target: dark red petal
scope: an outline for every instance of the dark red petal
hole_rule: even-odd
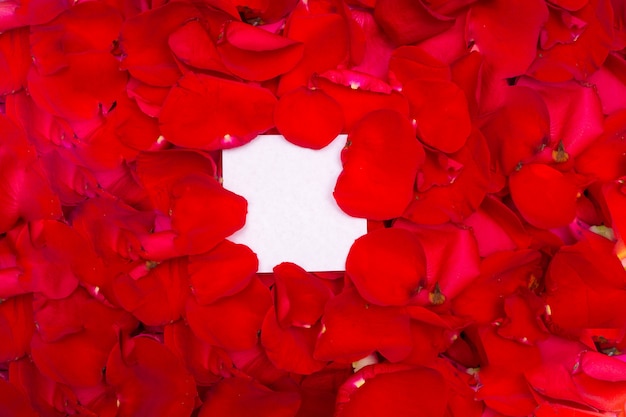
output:
[[[264,319],[261,331],[261,340],[265,353],[275,366],[279,369],[298,374],[305,375],[311,374],[320,370],[326,365],[325,361],[316,360],[313,356],[315,345],[322,328],[321,322],[308,327],[294,327],[282,328],[279,323],[274,310],[269,310]]]
[[[124,53],[121,65],[121,69],[127,69],[132,76],[145,83],[156,86],[171,86],[181,75],[173,55],[168,45],[168,37],[187,21],[200,17],[196,8],[192,5],[180,2],[176,2],[153,8],[125,21],[120,31],[120,46]]]
[[[193,378],[183,366],[176,356],[166,347],[150,338],[141,336],[121,341],[122,345],[116,345],[111,352],[108,359],[106,371],[107,382],[116,390],[119,407],[119,416],[137,417],[149,415],[155,417],[182,416],[190,416],[194,408],[197,395],[196,387]]]
[[[269,291],[258,279],[254,279],[244,290],[232,296],[222,298],[210,305],[199,305],[193,297],[189,298],[186,309],[186,318],[193,332],[200,338],[216,346],[231,350],[244,350],[252,348],[258,342],[258,334],[267,311],[271,304],[271,299]]]
[[[248,142],[258,135],[273,127],[273,115],[276,99],[267,89],[251,85],[190,72],[183,76],[171,91],[163,106],[159,119],[161,130],[166,140],[178,146],[213,150],[235,147]]]
[[[374,365],[373,369],[366,369],[356,374],[346,382],[341,389],[347,393],[341,395],[346,397],[338,405],[336,417],[356,417],[365,415],[374,417],[391,416],[418,416],[443,417],[446,413],[447,402],[449,394],[444,377],[434,370],[426,368],[401,369],[375,374],[377,366],[381,368],[385,365]]]
[[[535,227],[546,229],[567,225],[574,219],[576,212],[576,201],[578,190],[576,186],[570,178],[553,168],[542,164],[523,165],[519,171],[515,172],[510,176],[509,183],[512,199],[523,218]]]
[[[4,417],[36,417],[40,415],[34,411],[26,396],[13,385],[7,381],[0,379],[0,411]]]
[[[300,396],[295,392],[281,392],[273,391],[253,380],[242,377],[224,379],[208,392],[204,400],[204,404],[199,413],[199,417],[245,417],[253,415],[259,417],[295,417],[300,405]]]
[[[413,189],[418,167],[423,161],[425,156],[423,149],[415,138],[413,129],[409,121],[400,114],[391,110],[379,110],[368,115],[355,125],[348,136],[348,144],[342,155],[343,170],[339,177],[333,194],[340,208],[351,216],[382,220],[398,217],[413,199]]]
[[[541,28],[548,21],[548,8],[543,0],[498,0],[487,4],[479,2],[473,5],[468,16],[467,29],[467,39],[475,45],[487,61],[491,63],[499,75],[504,78],[518,76],[524,74],[535,58],[537,51],[537,45]]]
[[[626,141],[620,139],[626,130],[626,110],[621,110],[606,118],[604,124],[604,132],[602,136],[595,141],[576,158],[575,163],[576,171],[585,174],[590,174],[603,181],[610,181],[621,177],[626,176]]]
[[[415,119],[419,138],[428,145],[443,152],[450,153],[458,151],[465,143],[472,130],[472,125],[469,114],[466,96],[458,86],[450,81],[440,80],[426,80],[414,79],[403,86],[403,93],[409,100],[411,117]]]
[[[175,248],[182,254],[197,254],[209,251],[227,237],[244,226],[247,209],[247,200],[225,189],[212,177],[191,176],[181,180],[175,183],[171,190],[171,219],[172,229],[178,234],[174,239]]]
[[[454,25],[454,19],[439,15],[430,10],[421,0],[416,1],[408,0],[377,0],[374,11],[374,17],[385,33],[390,37],[392,41],[398,45],[413,44],[429,38],[447,30]]]
[[[190,276],[190,283],[192,292],[199,304],[204,305],[212,303],[224,297],[232,296],[247,287],[258,269],[258,258],[247,246],[233,243],[229,241],[224,241],[209,252],[189,257],[188,271]]]
[[[357,239],[351,248],[346,261],[346,273],[348,277],[355,285],[362,297],[368,302],[379,305],[394,305],[399,306],[406,305],[425,283],[426,275],[426,260],[422,246],[418,238],[413,233],[402,229],[391,228],[375,230]]]
[[[281,36],[270,33],[266,30],[249,25],[242,22],[230,21],[226,25],[222,36],[217,44],[217,49],[226,68],[235,75],[245,80],[258,81],[268,80],[289,71],[299,62],[303,55],[304,48],[303,44]]]
[[[399,361],[408,356],[411,350],[411,337],[409,317],[405,310],[397,307],[382,307],[371,304],[361,298],[355,289],[348,289],[328,302],[322,321],[324,327],[317,343],[314,357],[320,360],[335,360],[343,362],[353,362],[361,359],[377,351],[391,361]]]
[[[323,313],[326,302],[330,299],[332,292],[321,282],[320,278],[308,273],[297,265],[290,263],[283,263],[273,268],[275,283],[275,302],[277,319],[281,326],[286,328],[291,326],[309,328],[317,322]]]
[[[0,347],[0,363],[15,360],[25,355],[30,349],[30,342],[34,329],[34,323],[32,303],[32,296],[28,295],[22,295],[3,300],[0,304],[0,340],[4,340]]]
[[[274,115],[276,126],[280,133],[293,144],[312,149],[321,149],[333,141],[342,130],[344,122],[342,109],[336,101],[321,90],[301,87],[282,96],[278,102]]]

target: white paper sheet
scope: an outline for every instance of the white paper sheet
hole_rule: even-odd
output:
[[[323,150],[310,150],[293,145],[279,135],[262,135],[242,147],[222,151],[222,174],[226,188],[248,199],[248,214],[245,228],[228,238],[234,242],[246,244],[259,256],[259,272],[271,272],[274,266],[283,262],[294,262],[309,272],[328,271],[341,271],[345,269],[345,260],[353,241],[367,232],[366,220],[352,218],[339,209],[332,195],[337,178],[341,171],[340,153],[346,142],[346,135],[341,135]]]

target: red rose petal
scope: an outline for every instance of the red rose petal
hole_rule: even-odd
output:
[[[235,244],[229,241],[225,240],[209,252],[189,257],[188,269],[192,292],[199,304],[204,305],[212,303],[222,298],[231,296],[246,288],[254,277],[258,267],[258,260],[256,254],[245,245]]]
[[[348,289],[328,302],[322,321],[324,327],[316,345],[314,357],[320,360],[334,360],[344,362],[353,362],[361,359],[377,351],[391,361],[399,361],[407,357],[411,350],[411,337],[409,316],[404,309],[397,307],[382,307],[371,304],[361,298],[355,289]]]
[[[213,150],[234,147],[248,142],[258,135],[274,126],[273,115],[276,99],[268,90],[259,87],[200,74],[188,73],[180,79],[177,85],[173,87],[164,104],[159,119],[161,130],[168,141],[179,146]]]
[[[334,99],[342,107],[344,118],[344,131],[350,132],[356,124],[369,113],[383,109],[393,110],[403,115],[409,115],[407,99],[396,91],[392,90],[390,86],[381,80],[366,74],[345,70],[327,72],[319,76],[314,76],[312,84]]]
[[[26,396],[13,385],[7,381],[0,379],[0,409],[5,417],[35,417],[40,415],[35,412]]]
[[[375,365],[371,368],[364,370],[354,375],[344,386],[342,390],[351,391],[348,397],[338,405],[337,417],[355,417],[365,415],[375,417],[392,415],[397,416],[416,416],[420,415],[436,417],[444,417],[449,394],[444,377],[434,370],[426,368],[401,369],[377,372],[377,368],[381,368],[385,365]],[[416,391],[415,386],[421,387]],[[345,387],[348,383],[352,387]]]
[[[225,189],[212,177],[193,176],[181,180],[175,183],[171,190],[171,219],[172,229],[178,234],[174,239],[175,248],[182,254],[197,254],[209,251],[227,237],[244,226],[247,209],[247,203],[245,199]]]
[[[324,368],[327,363],[324,361],[316,360],[313,356],[315,345],[322,328],[321,322],[309,327],[294,327],[282,328],[279,323],[274,310],[269,310],[264,319],[261,331],[261,342],[266,354],[273,364],[279,369],[298,374],[305,375],[311,374]]]
[[[316,13],[301,1],[287,21],[284,34],[290,39],[304,43],[303,57],[293,69],[281,76],[277,93],[281,95],[302,86],[306,86],[313,74],[335,68],[348,58],[350,45],[349,40],[349,27],[341,15],[327,11]]]
[[[467,37],[469,41],[474,43],[479,50],[492,65],[501,77],[506,78],[524,74],[535,58],[540,29],[548,21],[548,9],[544,1],[538,0],[518,0],[510,1],[498,0],[488,4],[480,3],[474,4],[470,10],[467,26]]]
[[[450,153],[458,151],[465,143],[472,130],[472,125],[469,114],[466,96],[456,84],[443,80],[426,80],[414,79],[403,86],[403,93],[408,98],[410,106],[410,114],[416,121],[418,137],[428,145],[443,152]]]
[[[32,304],[32,296],[28,295],[22,295],[3,300],[0,304],[0,340],[4,341],[0,347],[0,362],[6,362],[18,359],[26,354],[30,349],[30,342],[34,329],[34,324]]]
[[[186,23],[171,33],[168,39],[168,44],[171,50],[181,62],[192,67],[220,72],[225,74],[229,74],[228,70],[224,65],[210,36],[205,27],[197,20],[191,20]]]
[[[0,35],[0,73],[5,74],[0,82],[0,94],[11,94],[18,90],[22,89],[26,84],[26,77],[31,61],[29,58],[29,32],[28,28],[21,28],[5,32]]]
[[[313,149],[320,149],[326,146],[336,138],[342,130],[344,121],[343,120],[342,109],[336,101],[321,90],[301,87],[282,96],[278,102],[274,116],[277,129],[287,140],[296,145]]]
[[[287,72],[293,68],[302,58],[304,48],[302,43],[270,33],[265,30],[238,21],[229,21],[223,31],[223,35],[217,43],[217,49],[226,68],[235,75],[245,80],[258,81],[265,81]]]
[[[342,154],[343,170],[339,177],[333,194],[340,208],[352,216],[381,220],[398,217],[412,200],[415,178],[419,165],[424,161],[424,151],[414,136],[413,129],[409,121],[397,112],[389,110],[380,110],[370,114],[357,123],[348,136],[348,145]]]
[[[195,401],[197,394],[194,380],[178,359],[168,348],[148,337],[142,336],[122,341],[122,345],[116,345],[111,352],[108,359],[106,370],[107,383],[115,389],[119,403],[118,416],[136,417],[149,415],[154,417],[181,416],[190,416],[195,406]]]
[[[449,18],[435,13],[426,6],[422,1],[400,0],[377,0],[374,11],[374,17],[385,33],[390,37],[392,41],[398,45],[413,44],[429,38],[450,28],[454,23],[454,19]]]
[[[145,276],[137,277],[126,274],[117,276],[113,283],[113,290],[121,307],[132,314],[145,324],[151,326],[162,325],[176,321],[181,317],[189,291],[189,284],[187,272],[187,263],[181,258],[169,260],[154,266],[150,265]]]
[[[269,291],[259,280],[254,279],[247,287],[240,292],[232,296],[223,298],[211,304],[200,306],[194,298],[189,298],[186,309],[186,318],[193,332],[200,338],[216,346],[231,350],[244,350],[252,348],[258,342],[258,333],[261,328],[262,322],[271,303]]]
[[[346,273],[348,277],[355,285],[362,297],[368,302],[379,305],[403,306],[407,304],[426,282],[426,260],[422,246],[417,236],[407,230],[391,228],[392,229],[380,229],[369,233],[356,240],[349,253],[346,262]]]
[[[326,302],[330,299],[332,292],[323,284],[319,278],[307,272],[297,265],[290,263],[282,263],[273,268],[275,283],[275,298],[276,314],[278,321],[282,327],[286,328],[291,326],[309,328],[317,322],[323,313]]]
[[[528,164],[510,176],[509,183],[512,199],[524,219],[534,226],[539,228],[548,229],[566,225],[574,219],[576,212],[576,198],[578,190],[575,184],[563,174],[550,166],[539,164]]]
[[[145,83],[156,86],[170,86],[176,82],[181,75],[173,55],[168,45],[168,37],[185,22],[201,16],[194,6],[181,2],[165,4],[146,11],[125,21],[120,31],[120,47],[124,53],[120,67],[129,71],[132,76]]]
[[[257,382],[243,377],[224,379],[208,392],[204,400],[204,404],[199,413],[199,417],[244,417],[253,415],[259,417],[295,417],[300,405],[300,396],[294,392],[279,392],[273,391]]]

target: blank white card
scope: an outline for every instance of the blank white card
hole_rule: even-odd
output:
[[[337,178],[342,169],[340,154],[346,142],[346,135],[341,135],[326,147],[320,150],[313,150],[299,147],[288,142],[281,135],[262,135],[242,147],[222,151],[222,173],[225,188],[246,198],[248,202],[248,213],[245,227],[228,239],[249,246],[259,257],[259,272],[272,272],[273,267],[283,262],[292,262],[311,272],[328,271],[344,271],[347,253],[355,240],[367,232],[367,220],[350,217],[338,207],[332,195]]]

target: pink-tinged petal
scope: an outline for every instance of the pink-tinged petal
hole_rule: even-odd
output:
[[[550,13],[561,14],[565,17],[558,17],[566,21],[573,18],[579,22],[584,22],[586,26],[582,32],[575,24],[569,28],[571,42],[557,44],[549,49],[540,49],[535,60],[528,70],[528,74],[539,80],[547,82],[561,82],[573,79],[578,80],[585,80],[599,68],[607,57],[612,47],[614,37],[613,24],[613,12],[610,1],[604,0],[591,0],[579,10],[570,14],[555,8],[551,9]]]
[[[35,412],[26,396],[14,385],[0,378],[0,411],[4,417],[36,417],[40,415]]]
[[[626,363],[618,359],[593,351],[586,351],[581,355],[580,364],[580,371],[586,375],[595,379],[607,381],[618,382],[626,381]]]
[[[155,86],[171,86],[177,81],[181,74],[168,43],[168,37],[186,22],[200,17],[198,10],[192,5],[181,2],[176,2],[160,6],[144,12],[125,21],[120,31],[120,47],[123,52],[121,68],[129,71],[131,75],[140,81]]]
[[[259,280],[254,279],[247,287],[235,295],[223,298],[211,304],[201,306],[192,296],[188,300],[186,310],[186,317],[190,327],[196,336],[216,346],[229,350],[248,350],[257,344],[259,331],[266,313],[271,304],[271,299],[269,291]]]
[[[566,225],[573,221],[576,213],[576,202],[578,191],[576,184],[568,177],[550,166],[541,164],[527,164],[509,177],[509,185],[512,199],[524,219],[534,226],[543,229],[548,229]]]
[[[296,265],[291,263],[282,263],[273,268],[275,283],[275,299],[276,317],[281,326],[285,328],[290,326],[308,328],[314,325],[320,318],[327,302],[333,294],[328,287],[324,285],[319,278]]]
[[[303,44],[281,36],[270,33],[262,29],[238,21],[229,21],[225,26],[217,44],[217,49],[226,68],[235,75],[245,80],[258,81],[265,81],[290,71],[302,58],[304,49]]]
[[[212,177],[191,176],[176,182],[171,190],[171,203],[170,214],[172,229],[178,234],[174,239],[175,248],[182,254],[197,254],[206,252],[210,250],[223,240],[244,226],[247,209],[247,202],[244,198],[225,189]]]
[[[171,33],[168,39],[168,45],[172,51],[181,62],[191,67],[207,70],[215,71],[226,74],[230,74],[228,70],[224,65],[210,36],[205,27],[197,20],[192,20],[187,22]]]
[[[529,246],[530,242],[530,238],[527,234],[519,218],[508,207],[492,196],[488,196],[484,200],[479,209],[465,220],[465,224],[471,227],[475,239],[478,247],[478,252],[481,257],[486,257],[500,251],[505,250],[523,249]]]
[[[331,142],[341,133],[344,124],[343,111],[340,105],[331,97],[321,90],[301,87],[283,95],[278,102],[274,115],[274,121],[279,132],[290,142],[299,146],[314,149],[320,149],[326,146]]]
[[[399,365],[395,370],[393,365],[381,364],[363,369],[346,381],[341,388],[337,406],[336,417],[349,417],[366,416],[379,417],[392,415],[397,416],[418,416],[441,417],[445,415],[450,392],[443,376],[435,370],[427,368],[410,368]]]
[[[426,283],[426,259],[423,248],[418,237],[408,230],[390,228],[373,231],[356,240],[351,248],[346,261],[346,273],[364,299],[368,302],[378,305],[402,306],[407,304],[420,290]]]
[[[273,115],[276,99],[272,93],[265,88],[190,72],[183,76],[172,89],[163,106],[159,119],[161,130],[166,140],[178,146],[213,150],[235,147],[248,142],[258,135],[274,127]]]
[[[4,341],[0,348],[0,362],[6,362],[18,359],[26,354],[30,349],[30,342],[34,329],[34,324],[32,302],[32,296],[28,295],[22,295],[3,300],[0,304],[0,339]]]
[[[326,362],[315,359],[313,354],[317,339],[322,329],[322,324],[319,322],[312,326],[306,327],[292,327],[284,328],[280,326],[275,311],[270,309],[267,313],[263,322],[261,333],[261,342],[265,352],[272,363],[279,369],[302,375],[307,375],[317,372],[325,367]]]
[[[482,3],[476,3],[470,9],[467,26],[467,38],[469,42],[474,44],[503,78],[518,76],[524,74],[535,58],[540,31],[542,27],[548,20],[548,8],[543,0],[516,0],[510,1],[498,0],[488,4]]]
[[[232,296],[248,286],[258,270],[258,260],[256,254],[248,247],[225,240],[209,252],[202,254],[190,256],[187,268],[190,280],[191,290],[198,303],[202,305],[210,304],[224,297]]]
[[[350,17],[360,30],[359,32],[363,38],[363,55],[357,64],[351,68],[356,71],[363,72],[382,79],[386,79],[388,75],[389,65],[389,60],[395,47],[375,21],[372,12],[358,8],[350,9]]]
[[[121,344],[116,345],[111,352],[108,359],[106,371],[107,383],[115,389],[117,398],[119,403],[118,416],[130,417],[151,416],[158,417],[174,416],[190,416],[195,406],[197,392],[193,378],[173,353],[166,347],[151,338],[139,336],[131,339],[122,339]]]
[[[569,158],[577,156],[581,151],[587,147],[599,136],[603,133],[604,116],[601,103],[595,88],[587,87],[575,82],[562,83],[557,85],[538,82],[530,79],[524,79],[518,84],[527,86],[538,92],[547,106],[550,118],[550,124],[551,144],[554,150],[562,142],[562,146]],[[557,163],[562,161],[558,158],[553,158]]]
[[[113,289],[120,306],[132,314],[144,324],[150,326],[158,326],[176,321],[181,317],[189,291],[189,278],[187,272],[187,262],[183,257],[159,263],[157,266],[148,262],[146,275],[137,277],[126,274],[117,276],[113,282]]]
[[[25,1],[15,0],[9,0],[0,4],[0,33],[13,28],[31,25],[38,25],[48,22],[75,4],[70,0],[55,0],[51,1],[45,0],[29,0]]]
[[[466,96],[458,86],[450,81],[428,80],[414,79],[403,86],[403,94],[408,98],[410,107],[410,115],[416,122],[418,136],[424,143],[443,152],[450,153],[458,151],[465,143],[472,130],[472,125],[469,114]]]
[[[391,86],[379,79],[366,74],[348,70],[338,70],[334,71],[328,71],[319,76],[314,76],[312,83],[315,88],[319,88],[336,101],[342,107],[344,119],[344,132],[350,132],[358,121],[371,112],[384,109],[393,110],[403,115],[409,115],[409,107],[406,98],[397,91],[392,90]]]
[[[577,172],[591,175],[601,181],[612,181],[616,178],[626,176],[626,142],[622,138],[626,132],[626,109],[615,113],[605,119],[604,128],[604,133],[578,156],[575,161],[575,167]]]
[[[274,391],[254,380],[243,377],[225,378],[206,394],[203,405],[198,417],[244,417],[253,415],[260,417],[295,417],[300,405],[300,395],[296,392],[286,392]]]
[[[0,34],[0,73],[4,74],[0,83],[0,94],[11,94],[23,88],[26,84],[26,78],[31,62],[29,48],[29,32],[28,28],[21,28],[8,31],[4,33]]]
[[[410,354],[412,341],[410,327],[410,320],[408,314],[404,309],[397,307],[382,307],[370,304],[359,296],[355,289],[348,289],[327,303],[322,322],[324,326],[321,334],[318,339],[314,355],[317,360],[334,360],[342,362],[353,362],[361,359],[377,351],[391,361],[399,361],[405,358]]]
[[[278,96],[299,87],[307,85],[312,75],[318,73],[335,68],[340,64],[347,61],[350,47],[349,34],[349,26],[343,17],[338,13],[328,11],[316,12],[303,3],[301,1],[286,22],[285,35],[290,39],[304,44],[304,50],[302,58],[294,68],[281,76],[278,88]]]
[[[626,75],[626,60],[622,57],[616,54],[612,53],[607,58],[602,67],[589,78],[589,82],[594,84],[602,106],[603,113],[610,115],[626,108]]]
[[[441,15],[435,13],[431,10],[420,0],[415,1],[407,0],[377,0],[374,11],[374,16],[376,21],[395,44],[400,45],[413,44],[431,37],[447,30],[454,25],[454,19]]]
[[[413,189],[418,167],[423,162],[425,155],[422,147],[415,138],[413,129],[409,121],[399,113],[391,110],[380,110],[371,113],[355,124],[348,136],[348,143],[342,154],[343,170],[338,179],[333,194],[340,208],[351,216],[382,220],[399,217],[413,198]]]

